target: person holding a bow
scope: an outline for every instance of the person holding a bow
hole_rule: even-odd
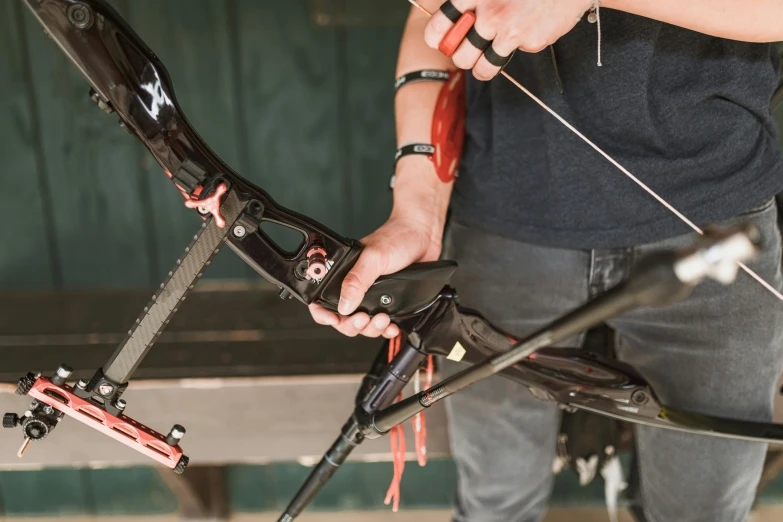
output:
[[[363,240],[364,251],[343,284],[339,315],[312,306],[313,319],[349,335],[396,337],[399,332],[387,316],[353,313],[375,278],[440,256],[460,263],[454,283],[462,305],[480,310],[492,323],[521,338],[626,278],[639,256],[689,243],[694,225],[750,222],[761,230],[765,250],[751,266],[774,290],[782,291],[780,233],[774,196],[783,189],[783,163],[769,102],[780,81],[780,57],[770,42],[783,40],[783,0],[675,0],[451,0],[421,0],[433,18],[412,7],[402,39],[397,70],[396,117],[398,145],[392,215],[382,227]],[[769,422],[777,380],[783,367],[783,302],[745,274],[727,288],[711,281],[698,286],[688,300],[667,308],[638,310],[614,320],[618,357],[637,369],[667,404],[698,412]],[[556,405],[538,400],[517,385],[496,376],[449,398],[452,450],[459,476],[454,518],[455,522],[534,522],[542,518],[553,486],[552,468],[559,414]],[[765,445],[636,427],[640,488],[636,517],[651,522],[740,522],[747,519],[765,457]],[[501,68],[649,188],[649,193],[498,73]],[[454,373],[461,365],[450,362],[443,371]]]

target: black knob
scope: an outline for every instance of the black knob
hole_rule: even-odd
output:
[[[19,418],[17,414],[13,413],[6,413],[3,417],[3,428],[15,428],[19,423]]]
[[[189,461],[188,457],[184,455],[183,454],[173,471],[177,474],[183,474],[188,465]]]
[[[22,422],[24,432],[26,437],[34,441],[40,440],[46,437],[49,433],[51,426],[49,422],[44,418],[35,415],[30,417],[29,417]]]
[[[37,379],[36,375],[32,373],[29,373],[23,377],[19,379],[16,391],[16,394],[21,395],[26,395],[34,385]]]

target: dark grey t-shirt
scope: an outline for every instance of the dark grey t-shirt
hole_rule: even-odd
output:
[[[603,67],[596,67],[597,27],[584,20],[553,46],[564,92],[560,93],[550,49],[534,54],[518,52],[507,67],[508,72],[694,222],[705,224],[738,215],[783,190],[783,164],[769,103],[778,83],[779,56],[773,46],[720,39],[609,9],[602,10]],[[484,84],[471,77],[468,81],[467,141],[451,205],[452,216],[462,223],[528,242],[570,248],[611,248],[651,242],[691,230],[644,191],[501,76]]]

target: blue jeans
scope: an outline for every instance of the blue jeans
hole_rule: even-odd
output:
[[[697,286],[686,301],[664,308],[638,309],[608,323],[618,334],[617,358],[634,366],[651,385],[664,404],[697,412],[758,421],[771,421],[776,382],[783,367],[783,304],[742,271],[734,284],[726,286],[708,280]],[[553,485],[552,465],[560,410],[553,404],[536,400],[524,387],[499,377],[484,380],[448,399],[451,444],[459,478],[454,515],[455,522],[536,522],[543,517]],[[481,311],[490,321],[514,335],[522,337],[626,278],[634,261],[650,252],[689,245],[694,235],[686,235],[636,247],[605,250],[569,250],[530,245],[451,222],[444,240],[444,258],[458,260],[459,266],[454,282],[462,305]],[[767,448],[764,444],[693,435],[651,427],[635,426],[639,462],[641,507],[647,522],[745,522],[752,504]],[[751,222],[759,228],[765,241],[763,253],[749,266],[780,291],[783,287],[781,276],[781,242],[774,199],[726,223]],[[462,366],[446,361],[445,374],[455,373]],[[579,347],[582,336],[560,344]]]

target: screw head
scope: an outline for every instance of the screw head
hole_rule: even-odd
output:
[[[126,401],[125,400],[120,398],[115,403],[116,408],[121,411],[125,409],[127,405]]]
[[[392,303],[393,299],[390,295],[385,295],[380,296],[380,304],[386,306],[390,305]]]
[[[205,207],[201,206],[197,208],[197,210],[198,212],[203,215],[209,214],[209,209],[208,209]]]
[[[48,405],[44,408],[44,412],[50,415],[55,412],[54,411],[53,407],[49,405]]]
[[[98,390],[101,395],[106,396],[111,394],[114,390],[113,386],[109,384],[105,383],[99,386]]]
[[[86,389],[87,385],[88,384],[86,380],[82,379],[77,382],[77,387],[80,389]]]
[[[632,394],[631,399],[634,403],[638,405],[642,405],[647,402],[648,397],[646,392],[642,390],[637,390]]]
[[[81,3],[77,3],[70,6],[67,11],[69,21],[76,27],[82,29],[88,28],[92,25],[93,17],[92,13],[89,7]]]
[[[244,237],[246,234],[246,230],[244,226],[238,225],[234,227],[233,232],[234,236],[238,238]]]

